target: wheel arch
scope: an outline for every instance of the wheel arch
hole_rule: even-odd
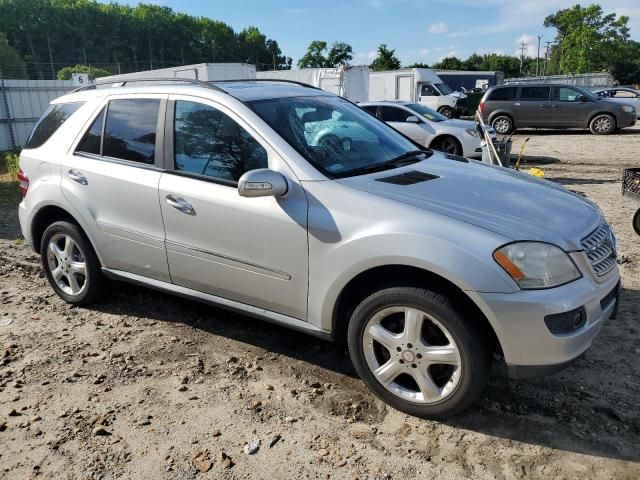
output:
[[[614,113],[606,111],[595,111],[597,112],[591,114],[587,117],[587,121],[585,127],[588,128],[590,127],[591,123],[594,119],[596,117],[600,115],[606,115],[612,118],[614,122],[615,127],[613,128],[617,128],[618,119]]]
[[[514,116],[513,116],[510,112],[502,110],[499,110],[491,112],[488,118],[488,123],[491,124],[496,117],[500,116],[504,116],[508,117],[511,121],[515,129],[516,124]]]
[[[101,263],[103,263],[99,253],[95,247],[95,243],[81,221],[66,209],[59,205],[49,204],[38,208],[30,223],[30,231],[32,247],[35,252],[40,254],[40,246],[44,232],[48,226],[57,221],[67,221],[78,226],[87,238]]]
[[[420,267],[400,264],[388,264],[370,268],[359,273],[350,279],[343,287],[337,297],[333,307],[332,318],[332,337],[337,343],[344,344],[346,340],[347,329],[352,312],[356,305],[371,293],[386,286],[402,284],[407,284],[432,289],[451,298],[467,312],[477,318],[483,331],[491,342],[494,350],[501,351],[499,339],[493,326],[476,303],[460,287],[450,280],[438,274]]]

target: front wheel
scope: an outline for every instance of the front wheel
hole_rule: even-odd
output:
[[[594,117],[589,124],[589,128],[592,133],[596,135],[607,135],[612,133],[616,128],[616,124],[615,120],[611,115],[605,114],[599,114]]]
[[[445,136],[435,140],[431,145],[432,148],[449,154],[461,156],[463,154],[463,150],[461,145],[459,141],[454,137],[450,136]]]
[[[409,286],[387,288],[376,292],[365,298],[355,310],[350,321],[348,335],[349,352],[357,373],[377,396],[394,408],[408,414],[424,418],[440,419],[449,417],[466,409],[479,395],[486,383],[491,366],[490,350],[480,329],[471,322],[478,319],[466,318],[454,306],[450,299],[437,292]]]
[[[640,209],[637,209],[635,213],[633,219],[633,228],[637,235],[640,235]]]

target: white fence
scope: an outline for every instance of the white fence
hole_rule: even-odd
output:
[[[51,100],[62,95],[75,88],[71,80],[0,80],[0,151],[15,149],[24,145],[30,132],[41,115],[46,109]]]
[[[513,82],[514,83],[542,83],[540,82],[563,84],[579,86],[589,89],[594,89],[608,87],[612,86],[614,83],[614,79],[611,74],[604,72],[605,73],[596,72],[598,73],[593,73],[570,75],[562,75],[544,76],[532,77],[510,78],[505,80],[505,83]]]

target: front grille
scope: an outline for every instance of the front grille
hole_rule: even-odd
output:
[[[606,224],[602,224],[599,228],[582,240],[581,244],[589,260],[596,275],[602,276],[609,272],[616,265],[616,254],[613,236],[610,227]]]

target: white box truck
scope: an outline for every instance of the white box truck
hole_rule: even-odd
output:
[[[256,79],[256,73],[255,66],[243,63],[203,63],[197,64],[143,71],[99,78],[99,81],[116,82],[128,80],[130,81],[139,78],[182,78],[195,79],[203,81],[214,81],[244,79]]]
[[[369,80],[369,101],[400,100],[418,102],[450,118],[457,116],[463,111],[465,95],[460,92],[455,92],[444,83],[432,70],[424,68],[405,68],[400,70],[371,72]]]
[[[342,68],[310,68],[286,70],[258,71],[256,75],[258,79],[290,80],[300,82],[317,87],[341,96],[355,102],[361,102],[368,101],[369,97],[369,68],[366,66],[350,66]]]

